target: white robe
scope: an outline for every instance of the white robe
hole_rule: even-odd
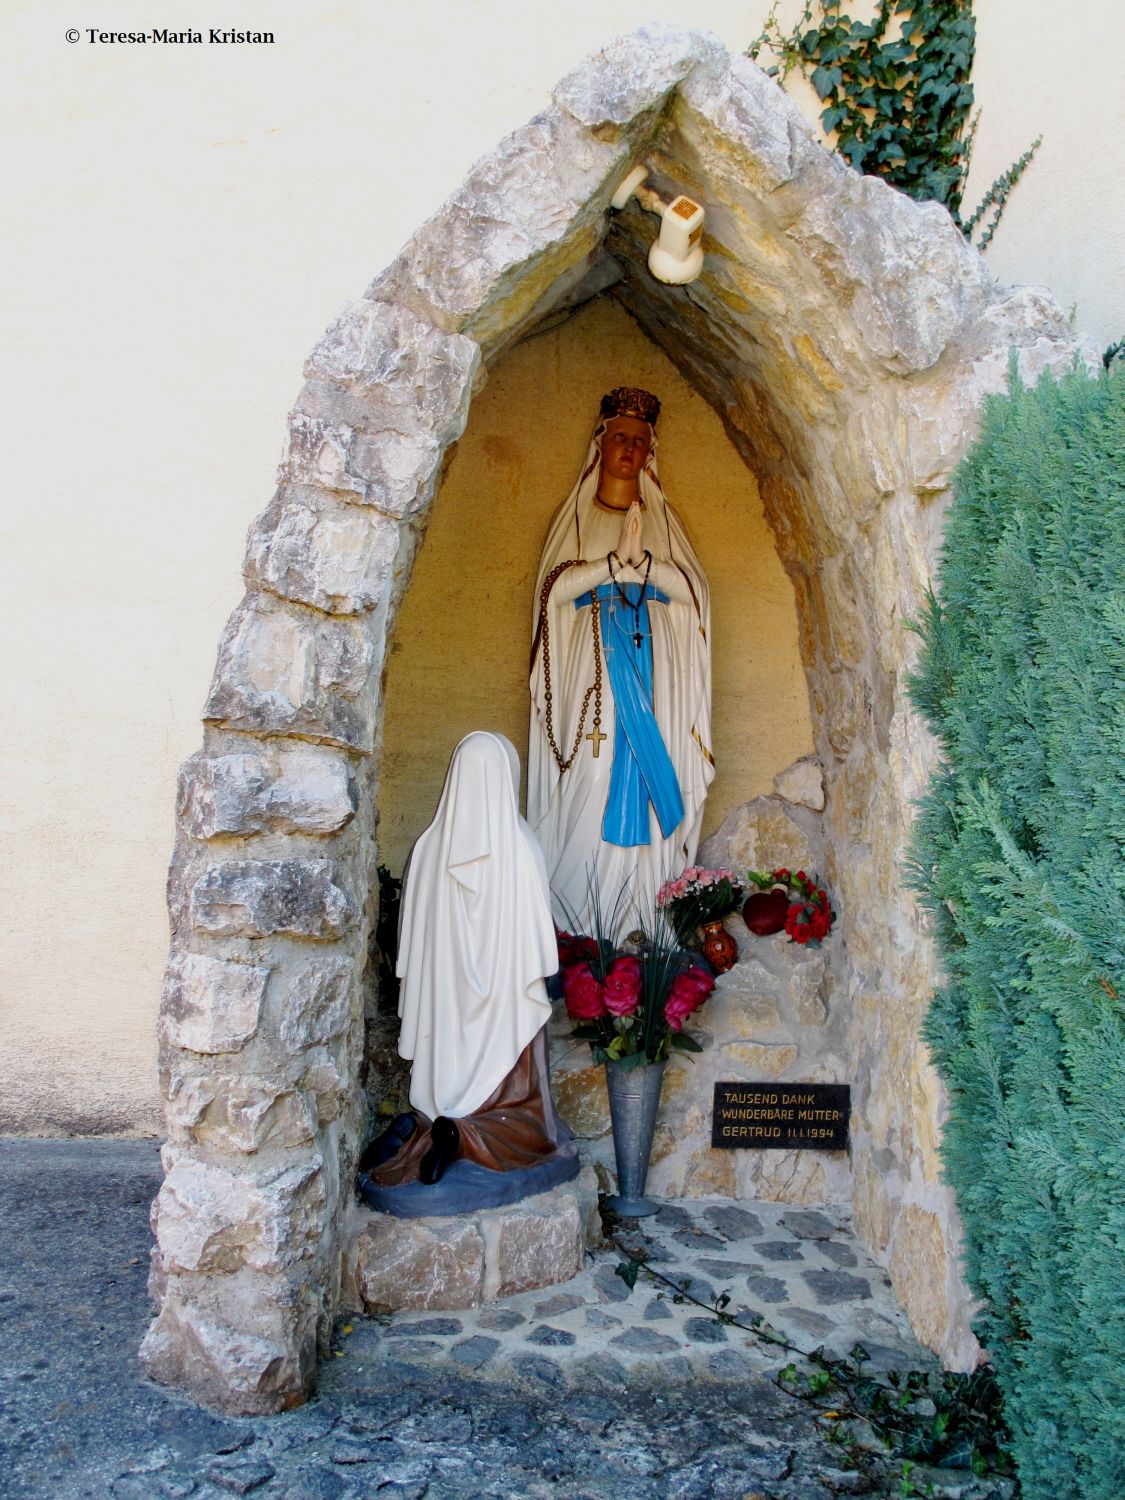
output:
[[[528,820],[544,851],[557,923],[591,932],[590,876],[595,878],[602,912],[607,919],[624,890],[621,918],[626,929],[651,916],[658,887],[695,859],[707,790],[714,776],[711,737],[710,616],[708,584],[681,523],[661,490],[655,462],[655,439],[639,481],[644,508],[643,546],[653,554],[650,582],[670,597],[668,603],[649,601],[653,656],[653,709],[677,776],[685,810],[681,823],[665,838],[651,805],[649,843],[628,848],[606,843],[601,833],[613,761],[614,703],[605,662],[602,671],[602,730],[608,737],[595,758],[592,741],[583,738],[571,769],[561,773],[547,738],[544,654],[539,636],[540,594],[546,577],[561,562],[579,558],[590,565],[563,573],[551,591],[549,623],[554,734],[564,758],[571,755],[584,695],[595,675],[590,606],[575,610],[574,597],[609,579],[607,554],[616,548],[624,516],[601,506],[596,498],[603,424],[598,423],[580,480],[553,518],[541,559],[534,601],[528,779]],[[591,696],[582,735],[592,732],[594,702]]]
[[[404,881],[397,972],[401,980],[399,1054],[411,1061],[410,1104],[429,1118],[469,1116],[490,1097],[549,1018],[551,1007],[543,979],[557,970],[557,950],[542,852],[518,811],[519,759],[504,736],[476,731],[464,738],[454,750],[435,817],[413,847]]]

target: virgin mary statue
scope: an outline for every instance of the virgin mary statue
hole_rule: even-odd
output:
[[[607,918],[616,908],[622,921],[644,919],[661,884],[694,861],[708,786],[715,775],[711,746],[710,612],[707,582],[684,528],[661,488],[656,462],[658,398],[636,388],[618,388],[605,396],[578,481],[551,522],[537,578],[531,654],[528,819],[544,850],[556,922],[592,931],[594,895]]]

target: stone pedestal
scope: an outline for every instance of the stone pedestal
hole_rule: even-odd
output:
[[[586,1251],[600,1240],[596,1176],[588,1166],[577,1178],[546,1193],[509,1205],[454,1217],[403,1219],[363,1208],[355,1210],[344,1254],[343,1305],[356,1312],[383,1313],[404,1310],[450,1310],[470,1308],[494,1299],[567,1281],[584,1267]]]

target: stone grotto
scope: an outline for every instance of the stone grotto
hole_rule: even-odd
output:
[[[380,1083],[365,1031],[377,1008],[370,957],[380,855],[376,826],[388,648],[433,501],[488,371],[548,320],[599,297],[621,306],[714,412],[757,485],[795,600],[816,752],[777,778],[773,795],[730,809],[702,853],[713,860],[809,859],[829,883],[840,918],[831,943],[794,961],[774,943],[753,949],[721,983],[705,1022],[709,1050],[692,1076],[678,1063],[668,1075],[649,1190],[669,1198],[705,1196],[851,1208],[856,1234],[885,1269],[918,1337],[954,1368],[972,1365],[971,1301],[958,1269],[958,1218],[938,1160],[943,1094],[918,1033],[938,971],[926,923],[901,875],[914,804],[935,764],[935,747],[908,704],[906,683],[917,645],[907,623],[921,614],[940,543],[951,473],[972,435],[981,398],[1005,387],[1012,351],[1026,377],[1090,356],[1047,293],[998,285],[939,205],[918,203],[844,166],[770,78],[701,33],[651,25],[615,41],[559,82],[548,108],[494,149],[313,348],[293,411],[276,494],[250,530],[243,597],[224,630],[206,708],[203,747],[182,766],[168,893],[172,935],[160,1015],[160,1077],[168,1121],[150,1282],[159,1311],[141,1350],[147,1372],[229,1412],[267,1412],[298,1404],[315,1390],[317,1356],[341,1307],[366,1305],[358,1243],[382,1236],[353,1201],[354,1170]],[[850,1082],[853,1109],[849,1152],[713,1152],[706,1115],[710,1081],[721,1076]],[[663,286],[645,268],[654,222],[636,203],[611,213],[613,190],[639,161],[656,189],[688,193],[707,208],[704,273],[689,288]],[[603,1087],[585,1049],[568,1049],[557,1027],[555,1090],[590,1163],[558,1253],[581,1258],[596,1172],[611,1172]],[[506,1263],[495,1242],[465,1298],[503,1292]]]

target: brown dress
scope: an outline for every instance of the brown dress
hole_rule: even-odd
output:
[[[543,1051],[544,1035],[542,1031],[521,1053],[514,1066],[478,1111],[456,1120],[460,1142],[457,1159],[467,1160],[494,1171],[503,1172],[531,1166],[555,1152],[558,1142],[554,1113],[548,1092],[541,1087],[541,1070],[534,1053]],[[431,1123],[425,1116],[415,1112],[419,1127],[397,1154],[368,1174],[378,1187],[395,1187],[417,1180],[421,1160],[431,1145]]]

